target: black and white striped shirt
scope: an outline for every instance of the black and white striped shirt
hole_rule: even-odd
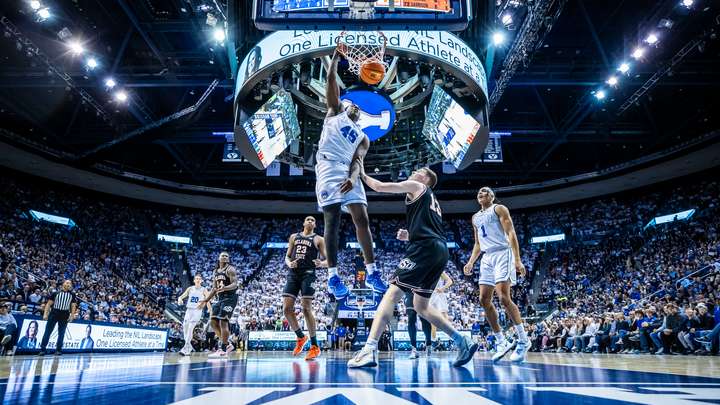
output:
[[[49,298],[53,301],[52,309],[58,311],[70,311],[72,303],[74,303],[76,299],[75,294],[71,292],[59,291],[55,293]]]

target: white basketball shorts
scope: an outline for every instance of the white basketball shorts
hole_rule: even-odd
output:
[[[481,259],[480,268],[480,275],[479,284],[494,286],[499,283],[509,281],[513,287],[517,282],[517,276],[514,264],[514,256],[511,248],[492,252],[486,252]]]
[[[349,166],[343,162],[324,160],[318,159],[315,169],[316,173],[316,194],[319,207],[323,207],[339,203],[344,207],[350,204],[362,204],[367,205],[367,200],[366,195],[362,181],[358,178],[352,190],[344,194],[340,192],[340,185],[348,178],[349,172]]]

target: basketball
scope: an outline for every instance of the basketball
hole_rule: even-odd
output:
[[[371,85],[375,85],[381,82],[385,75],[385,67],[382,63],[375,61],[369,61],[361,65],[359,75],[361,80],[365,83]]]

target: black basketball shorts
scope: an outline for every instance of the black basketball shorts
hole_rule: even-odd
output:
[[[448,249],[445,241],[440,239],[426,239],[409,243],[405,256],[398,265],[395,273],[390,282],[396,285],[406,292],[410,291],[423,297],[430,298],[439,279],[447,264],[449,257]]]
[[[305,299],[313,299],[315,292],[313,284],[316,280],[315,269],[291,269],[288,273],[285,287],[282,294],[283,297],[289,297],[297,299],[299,297]]]
[[[218,319],[229,320],[231,318],[238,301],[238,296],[234,291],[230,294],[224,295],[219,297],[217,302],[212,306],[212,318]]]

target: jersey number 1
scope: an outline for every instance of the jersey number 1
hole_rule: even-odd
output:
[[[488,236],[485,230],[484,225],[481,225],[481,227],[482,237],[485,238]]]

